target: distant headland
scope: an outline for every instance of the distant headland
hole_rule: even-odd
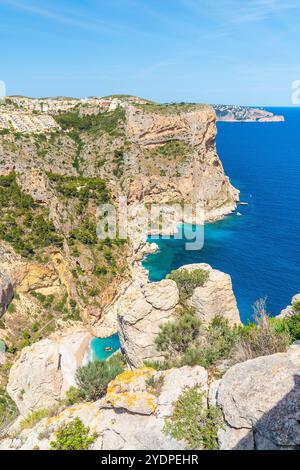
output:
[[[248,107],[236,105],[214,105],[215,113],[216,111],[217,121],[234,122],[284,122],[284,115],[276,115],[271,112],[266,110],[262,108],[258,108]]]

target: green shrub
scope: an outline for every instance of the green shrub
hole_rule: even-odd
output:
[[[155,147],[149,150],[145,153],[146,158],[150,158],[153,159],[157,158],[161,158],[167,161],[172,159],[172,161],[177,160],[181,161],[188,157],[191,153],[192,149],[189,145],[182,141],[171,141],[164,144]]]
[[[121,149],[119,149],[115,151],[115,152],[113,161],[115,165],[115,167],[113,170],[113,175],[120,179],[124,172],[124,151]]]
[[[178,318],[173,322],[169,322],[162,326],[158,335],[155,340],[156,345],[158,350],[166,353],[167,357],[171,357],[174,360],[179,359],[181,356],[187,349],[190,345],[197,337],[199,333],[200,321],[195,317],[193,308],[185,308],[177,312]]]
[[[94,245],[97,243],[98,239],[96,231],[96,224],[91,222],[92,221],[86,221],[78,228],[70,231],[69,235],[69,239],[71,243],[75,241],[76,240],[86,245]]]
[[[260,299],[254,303],[254,316],[255,322],[239,329],[240,338],[235,348],[234,354],[235,362],[240,362],[257,357],[274,354],[280,352],[285,352],[291,341],[289,333],[286,328],[279,328],[277,324],[277,319],[271,319],[268,315],[266,309],[266,299]]]
[[[292,343],[300,340],[300,313],[295,313],[295,314],[289,317],[284,318],[280,319],[275,318],[271,319],[271,322],[277,334],[285,334],[289,335],[290,343]]]
[[[228,321],[221,316],[216,316],[208,326],[202,325],[200,321],[195,317],[193,309],[182,308],[182,313],[177,320],[163,325],[155,341],[158,350],[165,352],[165,364],[156,364],[155,368],[162,369],[166,369],[167,365],[171,367],[183,365],[200,365],[206,368],[213,368],[221,361],[230,357],[233,348],[239,340],[239,331],[235,328],[230,327]]]
[[[122,373],[124,369],[124,364],[118,354],[105,361],[98,361],[92,362],[85,366],[78,368],[76,374],[76,383],[79,390],[86,401],[96,401],[105,395],[109,382],[113,380],[118,375]]]
[[[207,327],[203,327],[201,333],[201,339],[186,350],[183,359],[183,364],[191,365],[200,365],[206,368],[210,368],[214,367],[222,360],[229,358],[233,348],[240,338],[236,328],[231,328],[227,320],[221,316],[216,316]]]
[[[10,133],[10,130],[6,128],[0,130],[0,135],[6,135]]]
[[[0,227],[0,239],[10,243],[19,254],[29,257],[33,256],[39,248],[44,248],[50,245],[58,246],[62,246],[63,240],[61,236],[57,234],[54,225],[49,219],[48,211],[42,206],[37,204],[30,195],[23,193],[17,183],[15,172],[5,176],[0,176],[0,214],[1,218]]]
[[[70,389],[66,392],[66,396],[65,400],[66,406],[71,406],[77,403],[79,403],[83,401],[84,399],[84,397],[81,391],[77,388],[72,386],[72,387],[68,388]]]
[[[31,413],[25,418],[20,422],[19,429],[21,433],[24,429],[30,429],[32,428],[39,422],[43,419],[49,416],[49,410],[45,409],[41,409]]]
[[[6,391],[6,390],[0,388],[0,432],[6,428],[18,415],[18,411],[17,407],[15,403],[10,397]]]
[[[197,269],[189,272],[188,270],[184,269],[180,269],[171,272],[167,277],[169,279],[175,281],[179,290],[180,300],[184,304],[188,298],[192,295],[195,288],[198,287],[203,286],[208,279],[209,275],[208,271],[201,269]]]
[[[68,198],[77,198],[82,204],[84,208],[90,199],[94,200],[96,204],[104,203],[110,201],[110,195],[105,180],[98,178],[91,178],[79,176],[74,177],[72,176],[64,176],[52,173],[48,173],[49,180],[54,184],[55,188],[59,193]]]
[[[300,340],[300,312],[296,314],[291,316],[286,319],[286,324],[291,341],[292,342]]]
[[[184,440],[187,444],[188,448],[193,449],[218,450],[218,431],[223,425],[222,414],[219,408],[213,406],[206,408],[204,393],[200,393],[196,388],[187,390],[183,393],[175,404],[173,415],[165,420],[164,432],[177,440]]]
[[[14,313],[16,311],[16,307],[15,307],[14,303],[12,303],[8,306],[7,311],[9,313]]]
[[[97,436],[95,434],[90,436],[90,429],[87,427],[85,427],[81,420],[77,417],[74,421],[64,425],[55,435],[55,440],[51,441],[50,445],[52,450],[88,450],[91,445],[95,440]]]
[[[260,313],[256,317],[256,323],[252,323],[245,326],[231,327],[226,319],[220,315],[215,316],[208,326],[201,323],[195,315],[195,309],[184,306],[179,310],[177,318],[172,322],[162,325],[155,341],[157,349],[164,353],[164,361],[146,364],[158,370],[164,370],[185,365],[200,365],[219,374],[218,367],[226,360],[228,365],[254,358],[260,356],[269,355],[285,351],[290,343],[300,338],[300,315],[295,315],[284,320],[270,319],[266,313],[263,303],[260,307]],[[260,305],[260,300],[255,305]]]
[[[80,132],[97,133],[106,133],[114,137],[119,136],[122,130],[122,126],[125,119],[125,112],[123,108],[119,107],[112,112],[98,113],[100,114],[92,115],[80,116],[79,112],[70,112],[55,116],[57,123],[65,130],[70,130],[77,133],[78,136]]]
[[[143,104],[137,103],[133,103],[133,105],[148,112],[161,114],[164,115],[179,114],[183,112],[188,112],[194,110],[200,109],[204,106],[200,104],[180,102],[181,103],[164,103],[162,104],[158,103],[150,102]]]
[[[164,377],[165,376],[161,375],[158,377],[156,377],[153,375],[146,380],[146,387],[153,393],[157,395],[159,395],[161,391],[164,381]]]
[[[106,267],[102,266],[96,266],[94,272],[95,275],[98,276],[102,276],[107,274],[107,272],[108,272]]]

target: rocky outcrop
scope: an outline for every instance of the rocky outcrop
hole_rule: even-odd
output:
[[[23,349],[20,358],[11,368],[7,390],[12,399],[15,401],[20,412],[24,416],[31,412],[41,409],[46,409],[54,407],[64,396],[69,387],[75,385],[75,373],[78,366],[82,365],[84,355],[87,350],[89,341],[91,337],[87,332],[80,330],[73,330],[48,338]]]
[[[129,287],[115,308],[118,316],[118,329],[122,348],[125,352],[129,364],[134,367],[138,367],[142,365],[145,360],[160,360],[164,356],[156,350],[154,341],[160,330],[160,326],[174,318],[175,310],[179,300],[179,296],[177,287],[174,281],[168,280],[163,280],[163,282],[141,285],[136,281]]]
[[[2,272],[0,272],[0,317],[4,314],[13,297],[13,292],[14,294],[12,282],[8,276]]]
[[[155,339],[160,330],[160,326],[175,319],[176,310],[179,306],[179,293],[176,283],[170,279],[154,283],[142,283],[135,281],[127,290],[114,308],[118,318],[118,327],[122,348],[126,354],[129,364],[134,367],[140,367],[147,360],[163,360],[163,354],[156,349]],[[197,287],[189,300],[189,304],[195,307],[197,316],[205,323],[209,323],[217,314],[227,318],[230,324],[239,324],[240,320],[236,302],[232,289],[230,276],[213,269],[208,264],[194,264],[181,267],[187,270],[203,269],[209,271],[209,277],[203,287]]]
[[[173,411],[174,404],[186,389],[197,387],[206,394],[207,390],[207,372],[201,367],[185,367],[162,372],[156,372],[150,369],[144,369],[131,372],[126,372],[117,377],[108,387],[108,395],[103,399],[94,403],[79,404],[67,409],[57,416],[43,420],[31,430],[25,430],[16,438],[10,438],[0,441],[0,449],[32,449],[37,447],[42,450],[50,449],[50,442],[55,439],[55,433],[63,424],[68,423],[78,417],[82,420],[85,426],[89,427],[91,433],[96,433],[97,437],[92,447],[93,450],[180,450],[185,448],[185,443],[176,441],[163,432],[165,418],[170,416]],[[153,391],[147,384],[145,380],[151,376],[156,380],[162,376],[161,389]]]
[[[283,319],[294,315],[297,313],[299,313],[300,309],[297,309],[295,308],[298,303],[299,306],[300,300],[300,294],[296,294],[292,299],[291,304],[281,311],[281,313],[275,318],[279,319]]]
[[[222,316],[226,318],[230,325],[237,325],[241,323],[238,309],[236,299],[233,292],[231,277],[227,274],[213,268],[207,264],[202,263],[200,264],[192,264],[181,267],[189,272],[196,269],[201,269],[207,271],[209,274],[208,279],[204,285],[195,289],[188,303],[196,309],[196,314],[203,323],[210,323],[215,316]]]
[[[125,371],[109,384],[106,397],[106,401],[114,407],[114,409],[125,409],[129,412],[144,415],[151,415],[155,410],[157,406],[157,400],[154,394],[147,390],[147,380],[155,376],[155,369],[144,368],[132,371]]]
[[[15,402],[21,414],[26,415],[31,412],[39,409],[50,408],[57,404],[61,396],[62,376],[60,366],[60,359],[58,347],[48,339],[42,341],[24,349],[19,360],[13,366],[10,372],[9,381],[7,388],[8,393]]]
[[[222,409],[225,421],[225,428],[219,432],[220,449],[266,450],[285,449],[298,449],[300,445],[300,427],[299,423],[300,411],[300,344],[295,344],[285,353],[281,353],[270,356],[261,357],[238,364],[228,370],[218,385],[216,395],[216,402]]]

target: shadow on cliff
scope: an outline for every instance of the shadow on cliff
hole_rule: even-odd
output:
[[[287,394],[268,412],[263,415],[253,426],[247,435],[237,443],[233,450],[300,450],[300,375],[294,375],[294,388]]]

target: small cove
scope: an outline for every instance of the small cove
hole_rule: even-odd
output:
[[[97,361],[95,360],[103,361],[107,360],[111,356],[120,349],[120,342],[118,334],[115,334],[111,336],[106,338],[98,338],[94,337],[90,342],[89,349],[89,361]]]

